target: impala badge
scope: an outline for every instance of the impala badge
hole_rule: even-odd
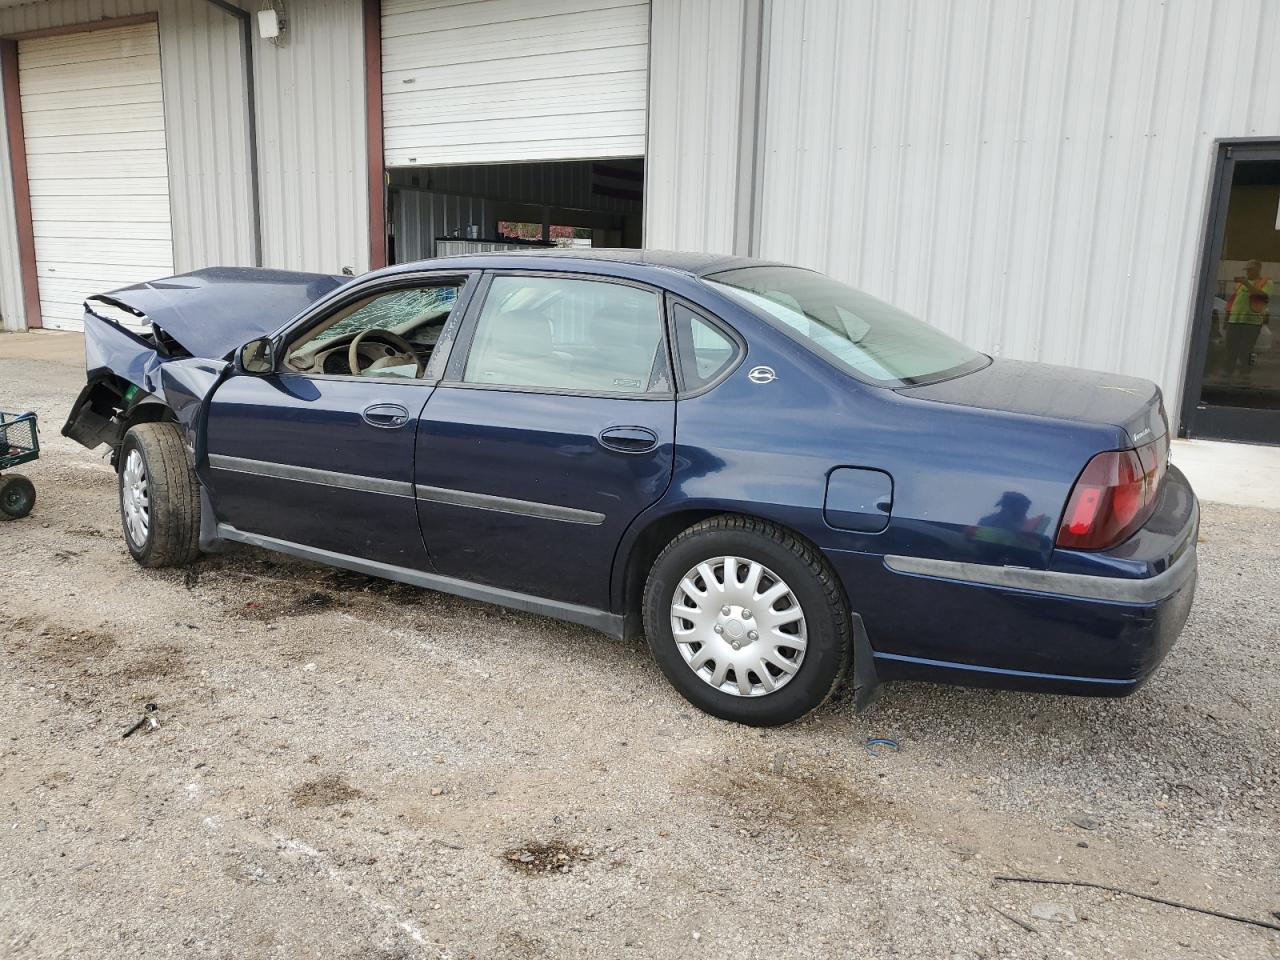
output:
[[[751,369],[748,374],[748,378],[755,384],[767,384],[774,381],[776,377],[775,371],[770,367],[761,365]]]

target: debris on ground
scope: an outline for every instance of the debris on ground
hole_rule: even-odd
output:
[[[507,850],[503,856],[510,865],[521,872],[533,875],[556,873],[569,873],[575,864],[587,862],[595,858],[592,849],[580,845],[570,844],[558,839],[545,843],[533,842]]]
[[[155,703],[146,703],[144,710],[144,716],[140,719],[122,734],[122,739],[126,739],[145,728],[149,731],[154,730],[159,728],[160,724],[158,720],[154,715],[158,708]]]
[[[328,774],[300,784],[291,791],[290,797],[294,807],[305,808],[327,807],[351,801],[363,797],[364,793],[350,784],[342,774]]]
[[[995,881],[1068,886],[1095,889],[1145,900],[1151,902],[1268,929],[1280,931],[1280,924],[1250,918],[1154,896],[1111,885],[1080,880],[996,875]]]
[[[896,752],[900,752],[900,746],[897,740],[890,738],[868,738],[866,744],[868,752],[873,756],[885,751],[876,748],[883,748]]]
[[[1023,929],[1032,934],[1039,935],[1040,931],[1033,925],[1025,921],[1013,914],[993,904],[989,904],[990,908],[996,913]]]
[[[336,602],[335,598],[330,594],[320,591],[313,591],[300,598],[297,602],[297,608],[310,608],[323,609],[333,606]]]

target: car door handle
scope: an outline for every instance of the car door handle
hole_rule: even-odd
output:
[[[385,429],[393,429],[402,427],[409,422],[409,414],[407,409],[397,403],[378,403],[365,408],[362,413],[363,420],[372,426]]]
[[[653,450],[660,444],[657,433],[647,428],[639,426],[615,426],[604,429],[597,438],[603,447],[623,453],[645,453]]]

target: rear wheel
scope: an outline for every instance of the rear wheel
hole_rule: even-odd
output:
[[[19,474],[8,474],[0,478],[0,518],[9,520],[22,518],[30,514],[36,501],[35,487],[27,477]]]
[[[154,422],[137,425],[129,430],[121,447],[119,481],[121,519],[126,545],[136,561],[144,567],[183,566],[198,557],[199,515],[199,483],[186,452],[178,426],[172,423]]]
[[[651,651],[667,678],[695,706],[718,717],[755,726],[779,725],[798,719],[826,701],[846,675],[851,657],[852,633],[846,602],[834,574],[814,548],[778,526],[745,517],[721,516],[700,523],[679,534],[655,561],[644,592],[644,620]]]

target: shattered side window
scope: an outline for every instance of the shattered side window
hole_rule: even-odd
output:
[[[453,280],[431,285],[399,288],[377,293],[339,308],[291,345],[283,361],[286,368],[295,372],[339,376],[422,378],[425,373],[445,324],[457,304],[464,280]]]
[[[376,328],[398,331],[403,327],[416,325],[438,317],[446,317],[456,303],[458,287],[425,287],[399,290],[374,298],[312,339],[312,343],[320,343],[342,336]]]

